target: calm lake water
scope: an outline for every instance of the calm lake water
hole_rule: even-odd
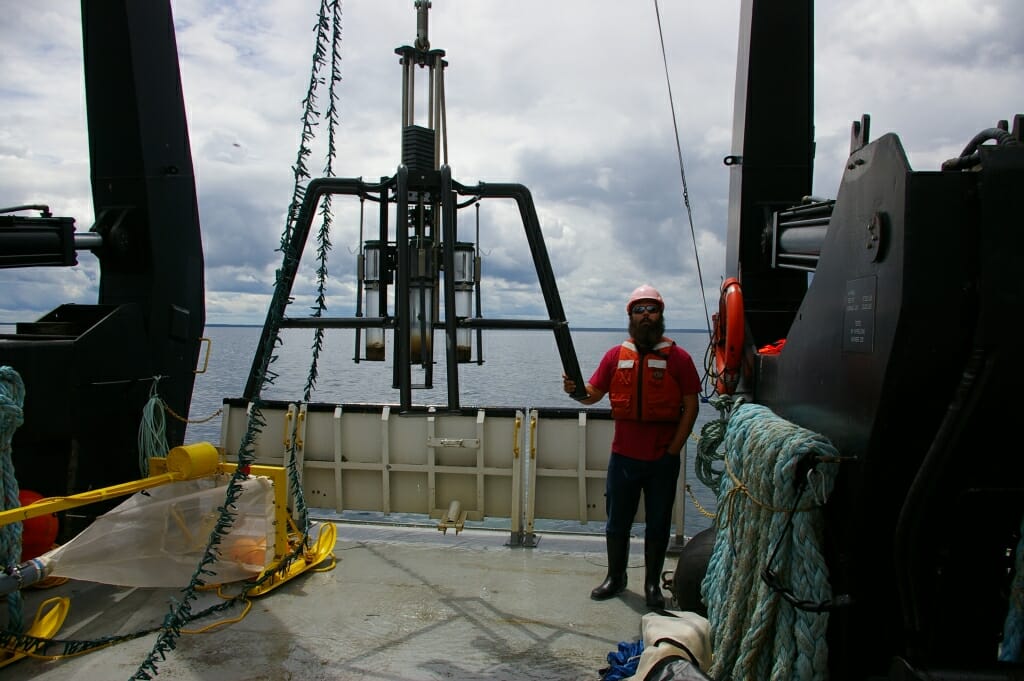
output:
[[[459,364],[460,402],[462,406],[497,406],[526,408],[576,408],[581,406],[562,391],[562,366],[552,332],[529,330],[486,330],[483,335],[482,365],[474,362]],[[354,330],[329,330],[317,364],[318,377],[312,401],[398,404],[398,391],[392,388],[392,361],[352,361],[356,354]],[[208,372],[197,376],[190,416],[193,421],[215,413],[225,397],[241,397],[262,329],[249,326],[215,326],[206,328],[206,336],[211,340]],[[282,342],[271,368],[279,375],[262,389],[264,399],[301,400],[311,366],[313,331],[301,329],[282,329]],[[605,351],[625,339],[625,331],[587,330],[573,332],[572,339],[584,379],[588,379]],[[444,356],[439,356],[433,370],[433,388],[413,390],[413,403],[425,405],[447,405],[446,365]],[[705,332],[666,332],[692,355],[701,375],[708,340]],[[188,439],[219,441],[219,418],[206,423],[189,425]],[[717,418],[717,411],[703,403],[695,433],[706,420]],[[412,383],[425,383],[425,371],[419,365],[412,368]],[[608,408],[606,399],[591,409]],[[391,353],[390,336],[386,347]]]

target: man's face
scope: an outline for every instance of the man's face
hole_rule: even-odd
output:
[[[664,335],[664,322],[660,306],[655,300],[643,300],[635,302],[631,308],[629,319],[629,333],[639,347],[650,348]]]

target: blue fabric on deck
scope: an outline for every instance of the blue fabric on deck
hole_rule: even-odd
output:
[[[635,674],[643,648],[642,639],[635,642],[619,642],[617,651],[608,652],[607,659],[610,667],[601,670],[601,681],[620,681]]]

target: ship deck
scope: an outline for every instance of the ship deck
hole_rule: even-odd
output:
[[[642,539],[633,540],[629,572],[630,587],[622,596],[601,603],[589,599],[589,591],[603,579],[607,563],[602,535],[541,532],[535,548],[508,546],[508,532],[476,528],[443,533],[432,527],[342,523],[337,523],[334,569],[308,572],[253,600],[244,617],[241,607],[189,626],[192,632],[227,618],[239,620],[202,633],[183,633],[165,660],[156,659],[156,679],[217,681],[383,679],[597,679],[619,642],[639,639],[641,617],[647,610],[642,593],[643,574]],[[57,595],[72,597],[68,618],[55,638],[81,640],[123,635],[160,625],[176,589],[134,589],[71,581],[50,589],[25,589],[25,621],[30,622],[40,602]],[[53,660],[25,658],[0,670],[0,679],[132,679],[153,648],[157,634],[151,634],[73,657]],[[192,609],[197,612],[217,597],[205,592]],[[61,646],[50,646],[46,654],[61,653]],[[665,569],[675,566],[670,556]]]

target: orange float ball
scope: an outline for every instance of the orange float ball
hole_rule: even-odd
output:
[[[59,529],[59,523],[56,515],[52,513],[24,520],[22,524],[22,546],[21,561],[23,562],[39,556],[53,548]],[[40,493],[31,490],[21,489],[19,493],[19,503],[24,507],[44,498]]]
[[[265,562],[266,546],[266,540],[262,537],[240,536],[231,543],[228,550],[228,555],[232,560],[245,565],[254,565],[263,567]]]

